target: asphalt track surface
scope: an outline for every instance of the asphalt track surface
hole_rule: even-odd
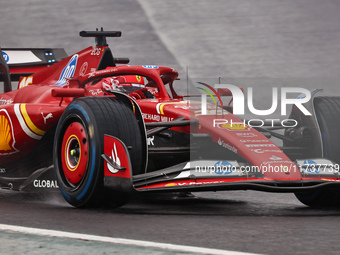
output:
[[[123,38],[109,39],[110,44],[117,56],[130,57],[132,65],[147,64],[167,65],[177,68],[185,79],[185,70],[188,66],[190,76],[197,78],[224,77],[244,82],[248,79],[282,79],[287,82],[302,78],[304,84],[312,83],[334,95],[339,95],[340,90],[337,80],[340,68],[340,2],[327,0],[247,1],[230,0],[226,1],[182,1],[178,0],[164,1],[149,0],[89,1],[5,1],[1,0],[0,17],[0,46],[5,47],[64,47],[70,55],[94,43],[89,39],[77,37],[80,30],[92,30],[101,26],[109,30],[123,30]],[[212,193],[197,193],[195,198],[181,200],[137,199],[119,209],[78,210],[65,203],[59,193],[36,194],[0,191],[0,224],[5,224],[111,237],[115,237],[219,249],[266,254],[338,254],[340,249],[338,238],[340,233],[339,210],[316,210],[301,205],[292,194],[272,194],[249,191]],[[0,238],[2,250],[8,245],[7,254],[20,254],[18,247],[9,244],[25,245],[26,241],[19,236],[10,237],[3,232]],[[37,240],[35,245],[27,245],[27,254],[39,254],[41,244]],[[125,253],[116,247],[112,247],[111,253]],[[179,89],[184,90],[185,83],[184,79]],[[68,254],[67,248],[63,247],[63,254]]]

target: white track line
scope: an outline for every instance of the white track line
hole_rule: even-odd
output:
[[[202,254],[211,254],[218,255],[222,254],[233,255],[251,255],[251,253],[237,252],[217,249],[203,248],[190,246],[178,245],[163,243],[144,241],[129,239],[116,238],[84,234],[75,233],[60,231],[43,229],[23,227],[10,225],[0,224],[0,231],[15,232],[25,234],[29,234],[43,236],[65,238],[75,239],[79,240],[88,241],[95,241],[115,244],[128,245],[151,248],[162,249],[172,251],[188,252]]]

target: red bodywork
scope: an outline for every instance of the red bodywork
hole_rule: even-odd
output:
[[[85,96],[96,97],[114,97],[111,93],[107,93],[99,81],[106,77],[111,77],[129,75],[146,76],[155,83],[147,89],[156,97],[151,99],[135,99],[141,110],[145,123],[156,122],[171,122],[182,116],[188,120],[197,120],[198,124],[194,127],[184,126],[172,127],[171,129],[183,133],[210,134],[213,142],[242,156],[252,165],[256,166],[261,170],[263,166],[279,167],[281,171],[262,171],[263,178],[230,178],[226,176],[210,178],[163,181],[159,183],[147,185],[137,189],[147,189],[165,187],[172,189],[179,186],[205,185],[214,185],[231,182],[258,181],[295,181],[310,180],[310,178],[303,178],[298,168],[280,148],[262,134],[254,129],[242,124],[242,121],[229,112],[223,110],[223,115],[200,115],[200,102],[187,101],[174,93],[170,98],[164,83],[171,84],[176,80],[178,75],[177,71],[169,67],[143,66],[107,66],[100,70],[96,70],[103,58],[103,54],[107,54],[108,46],[90,47],[48,67],[39,67],[37,72],[19,81],[19,89],[1,94],[0,121],[1,130],[0,153],[0,165],[13,161],[18,160],[32,150],[48,130],[56,126],[60,117],[67,106],[76,98]],[[225,124],[213,125],[213,120],[220,118],[237,123],[233,125]],[[22,69],[14,68],[11,72],[22,72]],[[322,180],[317,176],[314,180]],[[337,180],[337,178],[329,178],[329,180]]]

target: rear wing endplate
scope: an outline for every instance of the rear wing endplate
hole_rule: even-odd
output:
[[[21,76],[28,76],[40,70],[41,70],[47,66],[51,65],[60,61],[68,56],[63,48],[2,48],[2,53],[3,57],[9,68],[10,76],[12,81],[18,81]],[[3,72],[0,76],[0,81],[4,81],[4,77]]]

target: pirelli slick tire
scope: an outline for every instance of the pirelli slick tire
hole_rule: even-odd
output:
[[[321,189],[323,190],[318,190],[306,192],[295,193],[295,195],[301,203],[311,207],[321,208],[330,207],[339,207],[340,205],[340,190],[336,189]]]
[[[53,159],[54,163],[56,177],[62,194],[68,203],[76,207],[84,207],[104,205],[115,206],[119,206],[128,200],[126,196],[104,188],[103,182],[104,170],[104,161],[101,156],[104,149],[104,134],[112,135],[122,140],[129,149],[130,156],[134,173],[140,174],[142,166],[142,142],[136,118],[130,108],[122,102],[118,100],[110,98],[87,97],[73,101],[65,110],[59,121],[55,134]]]
[[[323,154],[324,158],[329,159],[340,165],[340,97],[316,97],[314,100],[314,105],[316,117],[319,125],[322,138]],[[294,193],[299,200],[299,201],[306,205],[314,207],[340,207],[340,189],[323,189],[308,192]]]

